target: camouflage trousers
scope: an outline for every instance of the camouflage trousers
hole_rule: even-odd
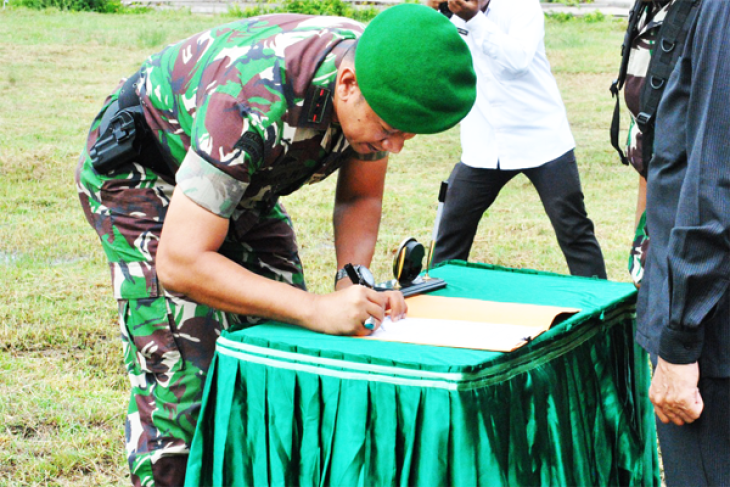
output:
[[[640,220],[635,231],[635,235],[630,252],[628,265],[628,269],[634,283],[637,287],[640,286],[643,279],[644,270],[646,266],[646,260],[650,239],[646,225],[646,211],[644,211],[641,216]]]
[[[155,256],[166,212],[174,187],[172,181],[134,162],[119,167],[107,174],[98,174],[91,164],[87,153],[99,136],[98,127],[103,110],[93,124],[76,172],[76,184],[85,216],[98,235],[110,266],[114,296],[117,300],[124,360],[131,384],[131,395],[126,423],[126,446],[133,484],[146,486],[183,485],[189,447],[195,430],[207,373],[221,330],[255,324],[258,319],[224,312],[165,291],[158,281],[155,266]],[[278,204],[266,213],[250,211],[231,221],[230,232],[219,252],[252,272],[305,289],[303,273],[291,222],[282,205]]]

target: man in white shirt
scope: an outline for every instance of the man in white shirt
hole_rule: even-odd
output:
[[[467,260],[480,219],[496,198],[501,188],[519,173],[524,173],[536,188],[553,227],[572,275],[606,277],[605,263],[590,220],[587,216],[574,151],[575,144],[561,97],[545,53],[544,40],[544,16],[538,0],[427,0],[433,9],[446,2],[452,14],[451,18],[470,48],[477,77],[477,101],[470,113],[461,123],[462,158],[450,175],[448,192],[433,258],[434,262],[455,259]]]

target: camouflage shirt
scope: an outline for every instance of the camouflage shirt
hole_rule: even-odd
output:
[[[251,208],[263,209],[272,207],[278,196],[288,194],[305,184],[320,181],[336,170],[348,156],[354,154],[339,126],[332,122],[332,98],[338,65],[363,30],[362,25],[350,19],[284,14],[250,18],[223,25],[193,36],[150,57],[142,66],[140,94],[147,122],[176,168],[176,182],[188,197],[213,213],[226,218],[234,217]]]
[[[649,8],[645,9],[637,27],[638,31],[630,49],[626,78],[624,86],[624,96],[626,104],[631,116],[631,123],[629,129],[627,145],[627,157],[634,168],[642,174],[646,169],[642,156],[642,134],[636,122],[636,118],[641,111],[640,106],[640,98],[653,52],[654,45],[657,35],[670,7],[677,0],[652,0]]]

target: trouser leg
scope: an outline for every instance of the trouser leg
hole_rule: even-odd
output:
[[[657,431],[662,455],[662,461],[667,487],[682,487],[686,486],[701,487],[730,487],[730,378],[701,377],[698,385],[704,405],[702,413],[695,422],[679,426],[672,423],[666,424],[656,419]],[[656,366],[656,356],[652,356],[652,363]]]
[[[128,432],[128,453],[134,481],[152,477],[155,482],[139,484],[160,486],[183,485],[188,454],[198,420],[206,377],[215,349],[216,340],[223,329],[234,329],[258,323],[261,318],[225,313],[182,296],[165,293],[168,321],[174,342],[165,353],[159,339],[151,341],[138,330],[131,332],[134,327],[127,325],[123,329],[129,332],[130,348],[136,352],[136,357],[126,356],[128,368],[147,363],[143,379],[133,383],[132,398],[128,425],[137,427]],[[222,254],[251,271],[265,277],[287,283],[303,289],[304,281],[290,219],[278,205],[272,212],[257,218],[255,226],[246,229],[247,242],[239,242],[230,235],[220,250]],[[157,353],[151,358],[138,356],[154,346]],[[159,366],[153,371],[150,364],[157,355]],[[147,324],[153,320],[142,317]],[[140,320],[139,311],[135,317]]]
[[[124,362],[130,381],[130,399],[126,423],[126,445],[132,484],[151,486],[183,485],[188,449],[195,427],[205,376],[214,348],[215,336],[228,325],[224,313],[201,310],[193,303],[164,293],[157,279],[155,264],[157,245],[173,186],[139,164],[129,164],[107,175],[97,174],[83,159],[77,174],[79,196],[88,221],[98,233],[111,270],[114,296],[117,300]]]
[[[98,174],[92,169],[85,151],[76,174],[77,188],[87,220],[99,235],[111,269],[114,294],[118,301],[124,360],[131,384],[131,394],[126,425],[126,444],[133,484],[152,486],[183,485],[188,453],[198,418],[206,376],[215,348],[215,342],[222,330],[257,320],[220,311],[180,296],[166,293],[158,283],[155,262],[157,246],[173,186],[152,171],[134,163],[127,164],[107,175]],[[304,281],[291,223],[283,208],[276,206],[271,212],[261,215],[253,211],[231,223],[232,230],[221,249],[225,255],[253,272],[303,288]],[[92,130],[88,148],[99,134]]]
[[[504,185],[517,175],[519,171],[505,171],[494,169],[473,168],[460,162],[454,168],[449,178],[449,186],[446,198],[434,252],[433,263],[456,259],[467,260],[475,237],[479,222],[486,210],[490,207]]]
[[[603,255],[595,236],[593,222],[588,218],[585,208],[578,170],[573,151],[572,150],[562,156],[541,166],[523,171],[536,188],[553,227],[560,247],[565,257],[571,274],[588,277],[596,276],[603,279],[607,277]]]

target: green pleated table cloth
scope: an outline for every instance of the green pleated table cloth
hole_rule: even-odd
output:
[[[650,371],[647,356],[633,341],[636,291],[630,284],[454,261],[431,270],[431,275],[445,279],[449,286],[433,294],[495,301],[581,308],[579,312],[511,353],[440,347],[324,335],[275,322],[223,334],[218,340],[188,465],[186,486],[333,485],[337,486],[440,485],[469,486],[561,486],[660,485],[653,411],[648,398]]]

